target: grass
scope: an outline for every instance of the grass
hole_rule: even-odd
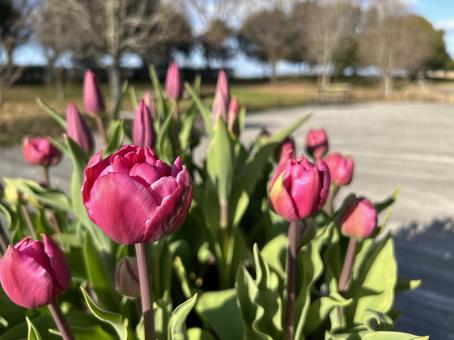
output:
[[[55,136],[61,134],[61,130],[47,114],[36,104],[36,98],[40,97],[60,112],[65,112],[68,101],[74,101],[82,110],[82,85],[75,85],[65,86],[64,90],[65,96],[64,100],[56,100],[56,88],[36,85],[17,85],[8,90],[5,96],[5,101],[0,110],[0,145],[4,146],[20,143],[24,136],[49,135]],[[275,84],[265,83],[238,83],[231,86],[232,94],[238,97],[240,104],[248,109],[248,112],[260,111],[271,109],[305,105],[314,101],[317,97],[317,88],[315,83],[307,80],[286,79]],[[353,83],[351,92],[354,99],[377,99],[380,95],[380,91],[376,84],[363,84]],[[214,93],[214,85],[207,85],[202,87],[202,95],[208,105]],[[141,96],[145,90],[152,89],[148,83],[134,84],[137,95]],[[128,97],[123,104],[123,110],[133,110]],[[103,87],[104,93],[108,94],[108,87]],[[107,102],[108,108],[112,103]]]

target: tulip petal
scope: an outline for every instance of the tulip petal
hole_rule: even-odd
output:
[[[160,204],[166,197],[171,195],[177,190],[178,186],[176,179],[173,177],[162,177],[151,185],[151,190],[150,190],[153,194],[156,200]]]
[[[297,220],[298,218],[295,205],[292,198],[286,189],[283,183],[284,173],[283,173],[278,177],[277,177],[271,187],[271,190],[269,194],[270,200],[273,210],[285,218],[286,220],[293,221]]]
[[[60,291],[65,291],[69,285],[71,278],[71,273],[68,265],[62,252],[56,243],[49,236],[45,235],[43,236],[44,246],[44,250],[48,257],[49,262],[52,269],[53,276],[55,277],[56,281],[60,287]]]
[[[151,214],[158,208],[158,204],[147,188],[137,181],[125,175],[113,173],[111,173],[98,179],[95,183],[91,192],[90,198],[86,205],[90,217],[108,236],[118,243],[125,244],[133,244],[143,242],[146,230],[146,222]]]
[[[51,275],[33,258],[14,249],[10,246],[0,261],[0,281],[5,292],[12,301],[16,304],[26,308],[33,308],[42,306],[50,303],[55,298],[53,283]]]
[[[303,173],[297,176],[292,176],[292,180],[293,178],[290,194],[294,199],[297,211],[300,218],[304,218],[310,216],[314,210],[314,204],[318,204],[318,199],[320,192],[321,184],[319,178],[318,171],[315,167],[310,170]],[[300,171],[301,169],[299,166]]]

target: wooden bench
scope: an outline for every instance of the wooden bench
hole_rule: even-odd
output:
[[[351,101],[351,85],[348,83],[337,83],[335,84],[331,84],[324,88],[319,90],[317,101],[322,104],[337,104],[341,103],[346,104]]]

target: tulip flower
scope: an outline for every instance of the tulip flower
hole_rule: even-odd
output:
[[[239,135],[239,127],[238,116],[240,112],[240,108],[239,103],[236,97],[233,97],[230,102],[229,104],[228,117],[228,129],[237,136]]]
[[[92,133],[90,129],[80,113],[74,103],[70,103],[67,109],[66,115],[67,125],[67,132],[68,136],[72,139],[87,153],[92,153],[94,148],[94,141]]]
[[[177,101],[181,100],[183,88],[182,87],[182,83],[180,71],[177,64],[174,62],[169,65],[167,72],[165,85],[167,96],[172,100]]]
[[[362,239],[369,237],[375,229],[377,224],[377,212],[373,204],[367,198],[357,198],[352,196],[349,200],[348,198],[340,216],[340,221],[341,231],[343,235],[351,238]]]
[[[269,194],[271,205],[274,211],[290,222],[303,219],[311,215],[322,208],[326,200],[328,194],[330,179],[328,167],[323,160],[317,160],[315,165],[302,156],[299,159],[291,158],[286,161],[279,164],[275,173],[270,183],[270,189]]]
[[[306,137],[306,150],[308,154],[315,158],[320,158],[324,156],[328,151],[328,138],[327,134],[325,130],[321,128],[322,129],[309,130],[309,131]]]
[[[84,102],[85,110],[89,113],[93,115],[98,115],[104,112],[105,108],[104,99],[98,82],[95,73],[90,70],[85,71],[84,79],[83,98]]]
[[[83,202],[92,221],[117,243],[128,245],[156,241],[168,234],[172,233],[178,229],[183,222],[190,208],[192,197],[192,183],[189,173],[177,157],[172,167],[158,159],[151,148],[127,145],[105,159],[102,159],[102,152],[95,154],[90,160],[84,172],[84,180],[82,188]]]
[[[143,96],[143,99],[151,114],[152,119],[155,119],[156,117],[156,109],[154,101],[153,93],[150,91],[146,91]]]
[[[228,118],[227,118],[229,107],[230,97],[230,93],[227,75],[224,70],[220,70],[218,74],[217,82],[214,99],[212,107],[212,114],[214,118],[213,120],[216,121],[217,117],[221,117],[226,123]]]
[[[140,297],[140,293],[139,272],[137,261],[134,257],[124,257],[118,264],[116,270],[115,282],[116,290],[122,295],[132,298],[136,298]]]
[[[287,160],[291,158],[294,158],[295,154],[295,150],[296,148],[294,139],[291,137],[287,137],[281,144],[278,150],[277,149],[278,153],[277,154],[279,158],[279,163]]]
[[[7,296],[16,304],[25,308],[34,308],[52,304],[57,297],[67,290],[69,286],[71,277],[70,270],[62,252],[55,242],[49,236],[43,235],[43,241],[36,241],[27,236],[14,246],[9,246],[4,255],[0,260],[0,282]]]
[[[25,159],[29,164],[34,165],[40,165],[47,168],[51,165],[57,165],[61,159],[61,152],[55,147],[53,145],[47,137],[37,137],[35,138],[25,138],[23,144],[23,155]]]
[[[141,100],[137,109],[133,123],[132,131],[133,141],[134,144],[140,146],[153,146],[154,140],[154,133],[153,122],[151,116],[150,111],[146,104],[144,100]]]
[[[352,157],[348,156],[345,157],[337,153],[334,153],[327,156],[325,160],[330,172],[331,179],[334,184],[338,186],[348,185],[351,181],[353,176],[354,164]]]

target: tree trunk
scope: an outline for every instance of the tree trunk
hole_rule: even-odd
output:
[[[269,63],[271,63],[271,80],[270,78],[271,83],[277,83],[278,79],[277,72],[277,61],[273,60]]]
[[[60,101],[64,101],[65,97],[63,84],[62,77],[62,69],[60,68],[54,68],[54,77],[56,89],[57,100]]]
[[[385,73],[383,77],[383,86],[384,96],[385,98],[389,98],[392,95],[393,91],[393,78],[391,74],[387,73]]]
[[[113,58],[112,64],[109,69],[109,80],[111,91],[111,96],[113,103],[117,102],[119,98],[121,89],[120,71],[120,67],[118,58]]]
[[[329,85],[330,81],[329,67],[328,63],[323,63],[322,68],[321,74],[319,78],[319,89],[322,90],[326,89]]]

